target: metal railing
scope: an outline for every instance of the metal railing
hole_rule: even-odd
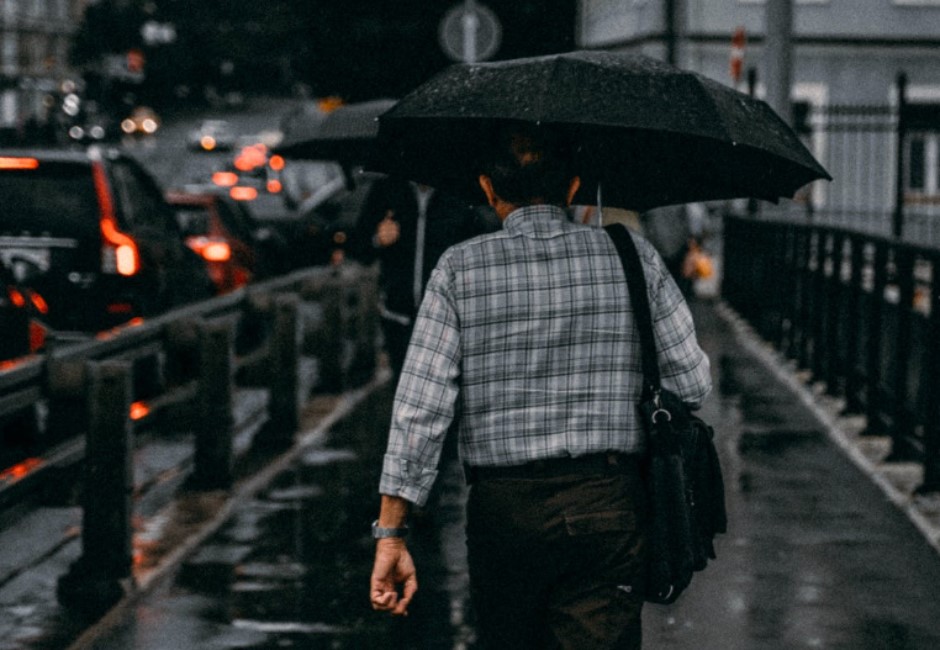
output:
[[[177,435],[188,439],[189,451],[179,463],[188,490],[225,490],[232,486],[235,461],[249,449],[275,450],[290,447],[298,430],[300,406],[317,391],[333,393],[364,384],[374,376],[378,327],[376,270],[354,265],[309,269],[106,332],[89,341],[63,345],[0,371],[0,419],[41,410],[46,421],[39,432],[46,440],[37,455],[0,474],[0,506],[15,506],[56,484],[62,471],[79,477],[82,514],[83,555],[58,582],[61,602],[85,609],[92,602],[105,607],[119,597],[120,583],[131,575],[131,496],[143,491],[147,476],[135,476],[130,458],[140,439]]]
[[[940,492],[940,248],[919,246],[844,228],[788,222],[768,222],[736,217],[725,218],[722,297],[768,341],[824,386],[828,394],[844,398],[846,413],[864,414],[867,426],[864,435],[889,435],[892,448],[887,460],[913,460],[923,464],[924,472],[920,492]]]

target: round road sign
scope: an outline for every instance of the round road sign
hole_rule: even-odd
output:
[[[439,31],[439,38],[442,48],[447,55],[454,60],[469,63],[488,59],[496,53],[501,41],[501,26],[497,17],[490,9],[471,0],[453,7],[445,15],[440,24]]]

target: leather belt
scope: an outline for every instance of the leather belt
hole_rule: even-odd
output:
[[[505,466],[474,466],[464,465],[465,475],[468,485],[480,481],[506,479],[543,479],[567,476],[613,474],[639,470],[639,456],[616,452],[605,452],[573,457],[546,458],[519,465]]]

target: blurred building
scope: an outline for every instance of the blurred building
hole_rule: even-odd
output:
[[[876,105],[892,100],[897,72],[904,70],[910,79],[909,93],[925,96],[931,87],[940,100],[940,0],[793,0],[793,98],[819,103]],[[731,70],[732,43],[735,31],[742,28],[744,37],[742,76],[737,82],[744,90],[747,68],[758,70],[758,93],[763,93],[763,80],[766,0],[580,0],[577,42],[583,47],[635,51],[665,59],[672,47],[676,64],[733,85]]]
[[[883,233],[897,232],[901,221],[909,239],[940,242],[940,0],[791,0],[791,115],[786,115],[835,179],[831,184],[817,182],[802,203],[810,215]],[[775,0],[579,0],[576,40],[580,47],[643,53],[701,73],[726,84],[767,97],[767,10]]]
[[[29,138],[34,139],[38,132],[53,132],[61,107],[62,97],[70,92],[69,82],[74,81],[74,74],[68,65],[72,37],[77,29],[88,0],[0,0],[0,136],[5,141]]]

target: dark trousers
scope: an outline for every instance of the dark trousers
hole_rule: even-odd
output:
[[[533,478],[473,478],[467,506],[468,557],[472,600],[483,647],[489,650],[608,649],[637,649],[641,647],[641,616],[646,559],[648,508],[645,486],[634,463],[625,471],[615,470],[598,474]]]

